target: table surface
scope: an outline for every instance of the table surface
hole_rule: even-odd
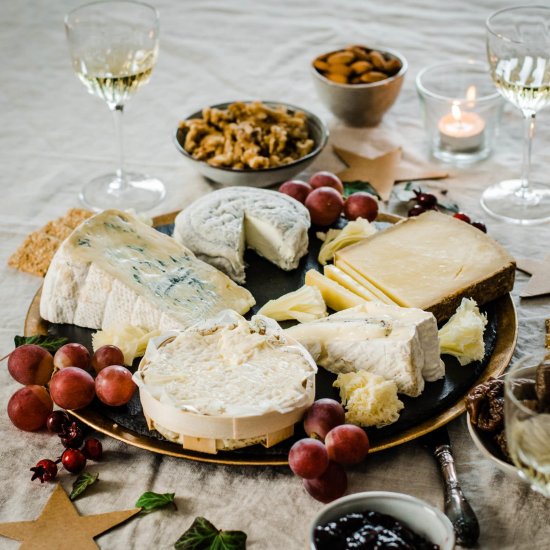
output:
[[[171,138],[179,119],[205,105],[240,99],[273,99],[300,105],[319,113],[331,126],[331,142],[364,153],[382,152],[400,144],[411,161],[435,164],[428,153],[414,82],[417,72],[430,63],[458,58],[485,59],[484,19],[503,3],[496,1],[450,0],[443,5],[429,0],[409,0],[398,2],[320,1],[169,1],[155,2],[161,13],[161,54],[151,81],[130,103],[124,118],[127,166],[159,176],[167,184],[168,198],[151,213],[158,214],[179,209],[212,188],[176,151]],[[0,49],[2,53],[0,155],[2,197],[0,201],[0,356],[12,349],[13,335],[21,333],[26,309],[42,280],[7,268],[7,259],[28,233],[78,204],[77,192],[88,178],[114,168],[117,157],[110,115],[101,100],[87,95],[70,68],[62,21],[64,13],[79,4],[75,1],[39,2],[2,2]],[[105,460],[89,469],[100,474],[100,482],[76,503],[80,513],[87,514],[130,508],[144,491],[175,492],[179,511],[161,511],[133,520],[98,539],[100,548],[170,548],[196,516],[205,516],[220,528],[245,530],[250,549],[304,549],[308,524],[322,505],[310,498],[287,468],[228,467],[195,463],[152,454],[104,437]],[[377,129],[349,129],[336,122],[317,99],[307,65],[314,56],[352,42],[392,47],[404,53],[410,64],[401,96]],[[462,416],[449,426],[461,484],[478,515],[481,528],[480,548],[543,548],[550,535],[547,500],[531,491],[525,483],[502,474],[474,448]],[[478,199],[483,189],[493,182],[518,175],[520,169],[522,128],[520,113],[507,105],[492,157],[468,168],[450,167],[451,178],[428,186],[448,190],[448,196],[477,218],[486,219],[490,234],[517,257],[544,258],[550,234],[550,225],[529,228],[506,225],[483,215]],[[0,448],[0,522],[36,518],[53,489],[52,484],[31,483],[29,469],[38,459],[58,456],[60,443],[45,433],[29,434],[16,430],[3,412],[0,416],[2,444]],[[349,492],[385,490],[409,493],[441,508],[444,500],[436,463],[420,445],[414,442],[370,457],[363,465],[349,469]],[[550,298],[522,300],[517,297],[528,278],[519,272],[514,292],[520,325],[516,358],[544,346],[544,318],[550,316]],[[548,177],[545,167],[550,161],[550,116],[540,113],[533,153],[533,176]],[[0,401],[4,406],[18,386],[3,367],[0,372]],[[340,165],[328,148],[310,169],[338,169]],[[70,489],[73,477],[64,472],[59,477],[66,490]],[[18,544],[1,538],[1,548],[16,548]]]

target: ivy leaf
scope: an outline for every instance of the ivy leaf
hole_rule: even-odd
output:
[[[166,506],[170,504],[177,510],[177,508],[174,501],[175,493],[167,493],[161,494],[149,491],[142,494],[137,501],[135,505],[137,507],[142,508],[142,512],[148,513]]]
[[[62,346],[69,340],[65,337],[55,337],[47,335],[35,335],[31,336],[15,336],[14,339],[15,348],[25,344],[32,344],[39,345],[51,352],[53,354]]]
[[[72,491],[69,498],[72,502],[74,500],[85,491],[88,487],[97,482],[99,478],[99,474],[97,472],[95,475],[87,472],[83,472],[83,473],[79,475],[75,481],[74,480]]]
[[[203,517],[197,517],[191,526],[176,542],[174,546],[176,550],[245,550],[247,535],[241,531],[225,531],[217,529],[213,524]]]
[[[344,192],[343,197],[346,198],[352,194],[356,192],[363,191],[371,194],[375,196],[380,200],[382,199],[374,187],[368,182],[361,181],[357,180],[357,181],[348,182],[344,182]]]

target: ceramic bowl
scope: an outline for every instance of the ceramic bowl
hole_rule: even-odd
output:
[[[313,60],[311,66],[311,71],[317,92],[324,105],[338,118],[350,126],[369,127],[379,125],[384,115],[394,103],[399,95],[408,66],[405,56],[396,51],[385,48],[372,48],[391,57],[397,58],[401,63],[401,68],[397,74],[377,82],[361,84],[344,84],[333,82],[321,74],[313,65]],[[317,57],[323,57],[342,50],[337,50]]]
[[[419,499],[405,494],[380,491],[373,491],[354,494],[340,498],[322,508],[311,524],[309,532],[309,546],[310,550],[317,550],[314,541],[314,531],[316,526],[321,525],[349,513],[370,510],[390,515],[401,521],[418,534],[424,537],[433,543],[439,545],[440,550],[453,550],[455,539],[453,527],[449,519],[439,510]]]
[[[328,140],[329,132],[324,122],[316,115],[300,107],[284,103],[272,101],[262,101],[265,105],[273,107],[282,105],[291,111],[301,111],[305,113],[309,134],[315,144],[313,150],[307,155],[288,164],[276,167],[257,170],[249,169],[235,169],[213,166],[204,161],[195,159],[184,148],[185,137],[187,130],[178,127],[175,134],[175,145],[182,155],[191,162],[202,175],[215,182],[225,186],[240,186],[265,187],[291,179],[304,170],[311,164],[324,148]],[[189,115],[185,120],[202,117],[202,109]],[[225,109],[233,102],[227,102],[211,106],[212,108]]]
[[[468,431],[475,445],[485,458],[490,460],[502,471],[507,474],[514,476],[518,476],[517,469],[513,465],[506,462],[499,456],[496,444],[491,441],[491,439],[485,436],[475,428],[470,421],[470,417],[469,413],[466,413],[466,419]]]

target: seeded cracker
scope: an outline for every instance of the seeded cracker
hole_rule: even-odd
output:
[[[27,237],[19,248],[8,260],[8,265],[18,270],[39,276],[44,277],[55,253],[61,244],[80,223],[92,216],[93,212],[84,209],[72,208],[64,216],[49,222],[43,227],[27,236]]]

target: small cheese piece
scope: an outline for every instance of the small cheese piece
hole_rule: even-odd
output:
[[[510,291],[514,284],[515,262],[508,252],[487,235],[476,228],[450,216],[429,210],[417,217],[407,219],[356,244],[336,252],[336,265],[342,268],[346,263],[400,305],[407,307],[415,307],[433,312],[438,321],[448,319],[455,311],[463,297],[471,297],[482,305]]]
[[[335,311],[346,309],[362,304],[365,300],[356,294],[348,290],[336,282],[326,277],[314,269],[310,269],[306,274],[305,279],[305,284],[311,286],[318,288],[327,306]]]
[[[307,351],[279,327],[275,321],[258,315],[248,321],[233,311],[227,310],[182,332],[173,332],[152,340],[134,378],[139,387],[143,410],[151,429],[155,428],[189,448],[209,452],[248,445],[260,442],[269,446],[293,434],[293,427],[314,400],[316,365]]]
[[[41,296],[40,311],[42,318],[54,323],[66,323],[96,329],[128,324],[140,326],[146,330],[184,328],[229,308],[245,314],[255,302],[249,291],[237,285],[223,273],[195,257],[193,253],[170,237],[146,225],[130,214],[114,210],[107,210],[89,219],[75,229],[58,250],[46,275]]]
[[[400,412],[405,406],[397,397],[397,387],[395,383],[375,374],[365,371],[360,371],[344,374],[339,374],[333,385],[339,389],[341,401],[346,408],[346,422],[363,427],[375,426],[379,428],[393,423],[398,420]]]
[[[297,268],[300,258],[306,254],[308,249],[308,231],[310,224],[309,212],[302,204],[285,194],[270,190],[242,187],[228,187],[213,192],[198,199],[180,213],[175,220],[174,238],[194,252],[198,257],[221,270],[237,282],[244,283],[245,277],[244,250],[250,248],[285,271]]]
[[[123,352],[125,365],[132,365],[135,358],[143,356],[150,339],[160,335],[160,330],[148,331],[139,326],[128,325],[121,325],[104,330],[98,331],[92,335],[92,345],[94,352],[104,345],[115,345]]]
[[[323,270],[326,277],[336,282],[343,287],[364,299],[368,301],[379,301],[378,297],[365,287],[362,286],[344,272],[334,265],[325,265]]]
[[[264,315],[277,321],[292,320],[296,320],[302,323],[312,321],[327,316],[326,305],[318,288],[312,286],[304,285],[300,289],[286,294],[276,299],[268,301],[258,312],[259,315]]]

